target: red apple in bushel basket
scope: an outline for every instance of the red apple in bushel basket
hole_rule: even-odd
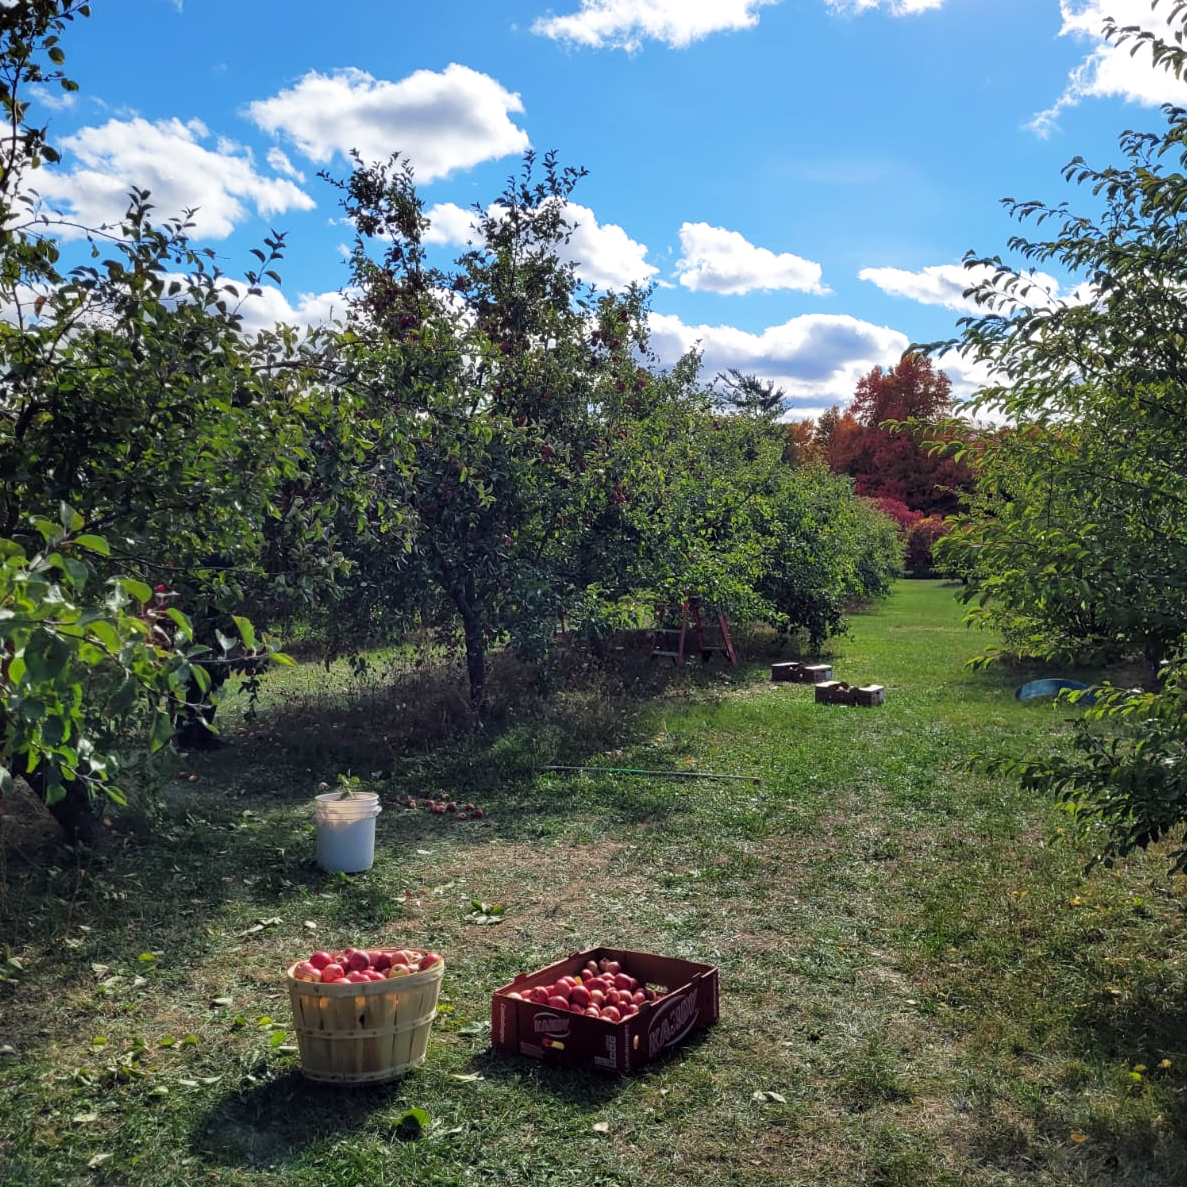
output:
[[[294,966],[293,973],[294,978],[298,980],[313,982],[319,982],[321,979],[321,971],[310,961],[301,961]]]

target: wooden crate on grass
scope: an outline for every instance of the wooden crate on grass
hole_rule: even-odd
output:
[[[492,994],[492,1042],[495,1048],[560,1066],[624,1073],[633,1073],[702,1028],[712,1026],[720,1017],[718,972],[715,966],[651,953],[600,947],[579,952],[537,971],[519,976]],[[591,958],[595,963],[604,957],[616,961],[642,983],[665,990],[657,1000],[641,1005],[639,1012],[617,1023],[506,996],[513,992],[524,996],[533,986],[546,985],[567,974],[578,973]]]
[[[800,661],[788,661],[771,664],[771,680],[777,682],[810,683],[814,684],[832,679],[832,667],[826,664],[806,664]]]
[[[885,688],[880,685],[852,686],[845,682],[832,680],[819,683],[815,685],[815,702],[823,704],[838,704],[863,707],[871,707],[883,705],[885,697]]]

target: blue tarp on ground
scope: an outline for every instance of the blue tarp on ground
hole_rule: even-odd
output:
[[[1060,678],[1048,678],[1032,681],[1021,686],[1017,689],[1016,696],[1020,701],[1043,697],[1056,697],[1063,689],[1078,691],[1087,689],[1088,685],[1078,681]],[[1087,704],[1092,702],[1096,696],[1091,693],[1080,699],[1079,703]]]

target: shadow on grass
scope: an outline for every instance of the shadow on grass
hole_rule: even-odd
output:
[[[1117,1001],[1107,985],[1102,985],[1098,999],[1077,1009],[1072,1025],[1075,1031],[1089,1044],[1092,1053],[1104,1059],[1146,1063],[1174,1054],[1181,1059],[1187,1055],[1187,986],[1168,969],[1164,984],[1141,986],[1126,993],[1123,1001]],[[1187,1076],[1187,1068],[1176,1068],[1178,1074]],[[1187,1116],[1187,1094],[1181,1103]]]
[[[421,749],[389,752],[384,767],[371,767],[379,753],[353,749],[362,727],[343,728],[331,714],[322,728],[313,728],[307,712],[275,708],[265,731],[245,731],[220,750],[179,758],[187,777],[166,783],[160,810],[117,816],[109,844],[99,853],[45,852],[7,862],[0,901],[0,946],[47,951],[68,936],[73,959],[55,964],[54,985],[66,987],[93,981],[92,962],[130,980],[146,970],[141,960],[146,948],[194,954],[228,943],[228,929],[217,921],[242,918],[241,905],[265,920],[314,897],[323,919],[356,932],[403,918],[406,878],[389,868],[373,879],[328,874],[315,863],[312,800],[318,782],[350,769],[382,793],[376,843],[380,863],[391,855],[432,848],[447,836],[451,845],[487,845],[491,839],[536,841],[568,826],[575,805],[583,802],[624,823],[661,819],[680,803],[671,786],[605,776],[544,775],[537,767],[551,763],[586,765],[614,748],[634,745],[651,730],[650,697],[676,683],[709,692],[737,675],[719,664],[681,669],[632,658],[610,679],[603,670],[576,665],[572,682],[551,696],[529,695],[492,725]],[[404,796],[445,796],[482,805],[486,820],[461,822],[399,805]],[[512,705],[516,684],[502,698]],[[222,934],[206,941],[211,925]],[[35,994],[21,1008],[33,1011]]]
[[[195,1123],[190,1142],[192,1152],[212,1163],[233,1167],[273,1167],[299,1159],[307,1149],[327,1141],[336,1142],[374,1128],[381,1114],[390,1113],[402,1090],[401,1080],[368,1088],[348,1088],[319,1084],[294,1071],[269,1082],[226,1097]]]
[[[529,1084],[534,1090],[591,1114],[596,1113],[631,1085],[663,1073],[695,1056],[709,1036],[709,1030],[700,1030],[676,1046],[663,1050],[657,1058],[629,1076],[590,1069],[570,1068],[516,1055],[492,1046],[475,1053],[467,1062],[468,1069],[495,1083],[510,1086]]]
[[[1048,1181],[1109,1184],[1182,1183],[1187,1157],[1183,1112],[1179,1107],[1132,1117],[1095,1114],[1086,1118],[1082,1103],[1064,1098],[1042,1102],[1029,1117],[1006,1102],[999,1106],[981,1105],[962,1114],[960,1135],[953,1143],[968,1150],[977,1161],[1010,1176],[1009,1181]]]
[[[418,1091],[416,1079],[398,1080],[372,1087],[348,1088],[316,1084],[295,1071],[226,1097],[197,1120],[190,1137],[190,1151],[211,1163],[232,1167],[273,1168],[296,1162],[321,1143],[335,1144],[395,1123],[411,1100],[435,1096],[433,1091]],[[629,1077],[581,1069],[565,1068],[487,1048],[474,1054],[465,1066],[500,1091],[528,1090],[534,1095],[594,1117],[633,1084],[694,1056],[708,1032],[700,1033]],[[431,1112],[438,1106],[425,1101]]]

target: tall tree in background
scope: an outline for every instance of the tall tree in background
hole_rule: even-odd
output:
[[[630,424],[647,417],[663,390],[638,363],[646,344],[645,293],[598,296],[581,282],[562,250],[573,230],[566,220],[567,199],[584,172],[532,154],[494,202],[475,210],[475,245],[446,270],[428,266],[423,245],[428,223],[409,168],[398,161],[360,167],[340,185],[345,211],[358,230],[352,257],[353,301],[347,333],[353,380],[390,455],[377,454],[372,469],[381,535],[392,541],[388,549],[371,547],[360,580],[378,588],[399,568],[404,581],[436,590],[461,627],[472,703],[481,712],[486,704],[487,650],[508,637],[521,651],[538,652],[561,619],[606,576],[623,522],[616,508],[625,500],[620,443],[631,438]],[[600,547],[589,547],[595,525]]]
[[[723,388],[722,398],[725,405],[739,414],[765,420],[775,420],[783,411],[787,402],[786,393],[771,380],[764,380],[753,374],[746,374],[735,368],[717,376]]]
[[[871,498],[893,498],[925,516],[951,514],[959,508],[972,484],[972,475],[963,464],[927,445],[930,435],[924,427],[946,418],[952,409],[951,380],[927,356],[907,353],[889,371],[878,366],[859,380],[850,413],[864,431],[846,470],[855,478],[858,493]],[[919,422],[912,426],[901,422]]]
[[[861,450],[865,435],[865,429],[848,409],[842,412],[839,407],[834,405],[823,412],[816,422],[813,437],[813,444],[830,470],[838,474],[849,474]]]

